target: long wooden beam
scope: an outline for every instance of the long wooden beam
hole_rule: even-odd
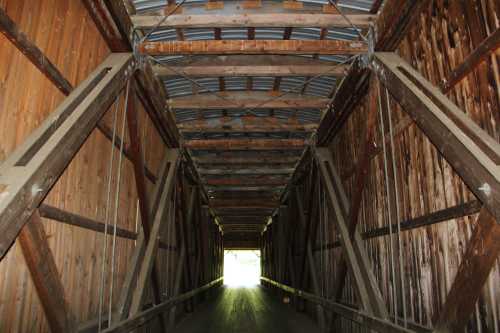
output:
[[[283,175],[292,174],[294,170],[293,168],[280,169],[268,168],[263,168],[241,169],[230,170],[224,169],[207,169],[201,168],[203,169],[199,169],[200,174],[205,175],[232,175],[230,176],[239,175]]]
[[[289,77],[298,76],[308,76],[325,75],[338,77],[344,75],[347,71],[349,65],[339,65],[334,62],[305,57],[290,55],[227,55],[221,56],[207,55],[189,59],[182,59],[169,66],[157,65],[153,67],[155,74],[160,77],[179,76],[179,73],[192,77],[219,76],[238,76],[242,77],[263,76],[285,76]]]
[[[237,14],[227,15],[223,14],[171,15],[164,19],[163,16],[135,15],[131,18],[136,29],[145,29],[149,30],[158,26],[162,28],[248,28],[252,27],[267,28],[293,27],[302,28],[351,28],[350,21],[360,28],[367,28],[374,20],[377,16],[362,14],[346,15],[347,19],[340,14],[306,13],[249,13],[247,14]]]
[[[252,154],[248,154],[248,157],[216,156],[202,156],[193,158],[196,163],[202,166],[209,165],[220,166],[218,165],[227,166],[228,169],[233,165],[246,165],[247,167],[250,165],[276,165],[274,164],[293,165],[298,161],[300,156],[272,156],[272,154],[256,153],[255,152]]]
[[[17,26],[14,21],[10,18],[2,8],[0,8],[0,32],[16,46],[43,74],[56,85],[59,90],[65,95],[69,95],[73,88],[70,82],[63,77],[62,73],[57,68],[43,53]]]
[[[290,120],[286,121],[281,121],[281,119],[274,117],[252,117],[255,119],[245,119],[245,116],[231,119],[222,118],[198,120],[180,123],[177,125],[181,133],[195,133],[199,132],[208,133],[245,133],[249,132],[254,133],[285,132],[312,132],[317,128],[317,124],[301,124]]]
[[[467,245],[467,247],[451,288],[446,298],[445,303],[439,314],[433,333],[450,333],[463,331],[475,310],[476,304],[482,292],[484,286],[497,260],[500,250],[500,226],[495,219],[487,210],[483,208],[479,215],[472,235]]]
[[[238,199],[211,199],[210,202],[210,206],[215,209],[230,208],[248,208],[252,209],[259,208],[274,208],[279,207],[280,203],[279,201],[265,200],[256,199],[254,200],[244,199],[246,200]]]
[[[208,55],[212,54],[217,55],[246,54],[279,54],[286,55],[291,54],[312,55],[316,54],[327,55],[354,55],[367,53],[368,49],[365,43],[357,41],[325,40],[197,40],[195,41],[175,41],[153,42],[145,42],[139,45],[138,49],[141,53],[155,56],[168,55]]]
[[[373,64],[373,68],[381,81],[391,94],[416,123],[467,185],[472,192],[477,196],[496,219],[500,222],[500,177],[499,173],[500,155],[500,144],[474,122],[434,86],[396,54],[390,53],[376,53]]]
[[[291,149],[303,149],[307,143],[302,139],[209,139],[207,140],[186,140],[183,145],[186,149],[203,150],[268,150]]]
[[[479,64],[488,59],[489,56],[497,50],[500,46],[500,28],[497,28],[495,32],[494,32],[489,36],[470,54],[466,58],[461,65],[454,69],[442,83],[441,86],[442,91],[445,93],[449,92],[452,88],[474,70]]]
[[[269,186],[273,185],[280,186],[286,185],[289,179],[281,177],[277,178],[272,176],[262,176],[252,177],[246,176],[244,177],[240,176],[238,177],[216,178],[210,178],[203,182],[209,186],[257,186]]]
[[[219,97],[212,94],[200,94],[192,96],[177,97],[167,100],[171,109],[207,110],[214,109],[306,109],[322,109],[326,107],[329,101],[328,99],[304,95],[288,94],[279,98],[274,97],[264,92],[254,91],[249,91],[245,92],[224,92],[223,97]]]
[[[131,74],[134,61],[131,54],[112,54],[77,88],[63,101],[60,105],[4,162],[0,167],[0,258],[4,256],[20,230],[60,176],[64,170],[121,90]]]
[[[48,243],[44,228],[38,212],[34,212],[29,222],[25,224],[20,233],[18,240],[27,266],[51,331],[55,333],[72,332],[76,331],[76,319],[70,310],[67,302],[65,298],[65,293],[53,255]]]

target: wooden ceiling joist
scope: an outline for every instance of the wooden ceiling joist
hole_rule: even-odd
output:
[[[250,176],[238,177],[212,178],[207,179],[205,182],[206,185],[211,186],[273,186],[282,186],[287,184],[288,179],[283,177],[269,176],[250,177]]]
[[[238,199],[211,199],[210,202],[210,206],[215,209],[225,209],[244,208],[242,209],[274,208],[279,206],[279,201],[275,201],[267,199],[266,200],[258,199],[244,199],[246,200]]]
[[[258,154],[254,152],[253,154],[248,154],[247,153],[248,157],[231,156],[217,156],[213,154],[206,156],[192,158],[199,165],[227,165],[228,168],[235,164],[254,165],[256,164],[261,166],[279,164],[285,164],[292,165],[296,163],[301,156],[269,156],[269,154],[260,153]]]
[[[281,149],[285,150],[294,149],[302,149],[306,146],[306,141],[302,139],[209,139],[207,140],[186,140],[183,145],[185,148],[197,150],[277,150]]]
[[[305,57],[290,55],[237,55],[215,56],[208,55],[189,59],[177,61],[173,64],[168,66],[160,65],[153,66],[156,75],[160,77],[179,76],[179,73],[192,77],[209,77],[226,76],[241,77],[264,76],[284,76],[288,77],[297,76],[314,76],[323,74],[338,77],[343,76],[347,71],[349,65],[338,65],[333,62]]]
[[[266,28],[294,27],[301,28],[347,28],[351,27],[349,20],[353,24],[362,29],[367,28],[374,20],[376,16],[363,14],[346,15],[347,19],[340,14],[302,13],[267,13],[263,14],[257,13],[249,13],[247,14],[234,14],[230,15],[210,14],[186,15],[172,15],[164,19],[164,16],[136,15],[132,16],[132,21],[136,29],[143,29],[150,30],[159,25],[160,28],[247,28],[255,27]]]
[[[193,41],[174,41],[152,42],[146,42],[139,45],[139,53],[156,56],[167,55],[208,55],[212,54],[217,55],[246,54],[281,54],[286,55],[293,54],[310,55],[308,54],[335,55],[354,55],[366,53],[368,51],[367,44],[357,41],[325,40],[197,40]]]
[[[204,169],[206,168],[199,169],[199,173],[203,175],[281,175],[292,174],[295,170],[292,168],[287,168],[283,169],[275,168],[268,168],[256,167],[258,168],[238,169],[233,170],[221,169]]]
[[[219,97],[213,94],[200,94],[193,96],[186,96],[173,98],[168,100],[169,107],[174,110],[187,109],[191,110],[238,109],[322,109],[326,107],[330,99],[305,95],[287,94],[279,98],[274,98],[265,92],[257,91],[246,91],[244,92],[225,92]]]

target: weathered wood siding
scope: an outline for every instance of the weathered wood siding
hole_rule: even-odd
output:
[[[395,278],[392,274],[390,235],[365,241],[380,288],[392,315],[396,310],[403,318],[403,308],[401,302],[393,303],[394,298],[401,300],[403,296],[397,281],[401,281],[397,263],[399,259],[397,248],[400,238],[402,247],[404,293],[407,320],[430,326],[442,307],[461,260],[477,216],[475,215],[395,234],[393,246]],[[420,16],[418,21],[396,51],[431,82],[437,86],[493,31],[499,27],[500,7],[499,1],[485,0],[466,1],[431,1],[428,9]],[[393,99],[389,97],[390,113],[395,134],[393,141],[400,215],[399,221],[403,221],[421,216],[476,199],[417,126],[412,123]],[[496,139],[500,140],[499,125],[500,87],[498,65],[500,56],[497,52],[448,93],[448,97],[477,123]],[[378,152],[372,159],[361,206],[359,228],[362,232],[389,225],[380,117],[376,123],[376,137],[375,142]],[[355,183],[354,172],[363,150],[368,106],[367,98],[357,109],[331,145],[331,150],[343,179],[349,197],[352,193]],[[498,332],[500,325],[500,271],[498,263],[490,276],[468,328],[469,332]],[[316,252],[317,260],[324,268],[327,277],[333,278],[342,251],[338,247],[328,251]],[[317,244],[334,242],[336,233],[331,226],[324,226],[325,231],[318,235]],[[350,282],[344,292],[344,301],[356,303]],[[327,278],[324,282],[325,294],[333,289]],[[349,332],[354,325],[343,321],[344,328]],[[384,135],[389,138],[387,124]],[[386,148],[390,149],[390,139]]]
[[[134,231],[140,228],[133,168],[130,161],[123,157],[120,181],[117,179],[119,153],[99,131],[95,129],[47,197],[44,203],[100,221],[105,221],[106,211],[108,207],[111,226],[113,221],[116,185],[120,182],[117,222],[118,227]],[[0,0],[0,6],[57,67],[73,86],[77,86],[110,52],[81,1],[53,0],[28,1],[14,0]],[[65,97],[10,41],[0,34],[0,163],[50,114]],[[70,308],[80,323],[97,317],[102,260],[103,234],[43,219],[50,247],[54,255]],[[14,245],[0,264],[0,332],[49,332],[46,320],[29,275],[19,246]],[[142,109],[138,112],[139,128],[146,164],[156,175],[165,152],[163,143],[146,113]],[[118,238],[116,244],[113,303],[116,304],[135,241]],[[123,116],[124,94],[106,114],[104,121],[109,127],[113,127],[113,115],[118,105],[117,133],[120,134]],[[110,290],[110,269],[112,236],[108,240],[107,275],[105,292],[106,300]],[[107,206],[107,192],[110,160],[112,151],[114,155],[110,202]],[[151,194],[152,184],[148,181],[148,189]],[[125,134],[125,146],[129,135]]]

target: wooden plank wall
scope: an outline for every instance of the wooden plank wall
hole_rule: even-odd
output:
[[[424,12],[396,51],[435,85],[439,85],[474,49],[478,44],[499,27],[500,7],[497,1],[482,0],[460,1],[439,1],[430,1],[429,8]],[[407,319],[425,325],[431,325],[433,319],[442,307],[463,255],[477,216],[473,215],[401,233],[404,291]],[[408,120],[398,105],[390,98],[390,112],[395,131],[399,131],[394,140],[398,192],[402,221],[421,216],[476,199],[420,130]],[[500,86],[498,69],[491,58],[449,92],[448,96],[468,115],[496,139],[500,140],[499,121]],[[342,175],[348,196],[352,193],[355,181],[353,172],[362,150],[368,103],[367,98],[350,118],[330,147],[339,170]],[[389,225],[385,186],[383,153],[379,152],[371,161],[371,167],[361,206],[359,230],[363,232]],[[469,332],[498,332],[500,328],[500,268],[497,263],[490,276],[469,326]],[[394,314],[394,298],[402,299],[401,290],[395,292],[390,260],[390,236],[385,236],[365,241],[376,276],[390,313]],[[328,295],[332,288],[327,279],[333,279],[339,261],[340,247],[324,251],[316,251],[316,260],[324,275],[323,287]],[[333,226],[321,225],[317,237],[317,245],[336,242]],[[352,286],[349,281],[342,300],[356,304]],[[380,152],[382,148],[382,136],[380,128],[380,119],[377,119],[375,143]],[[358,331],[358,327],[343,321],[341,331]],[[402,317],[402,304],[397,302],[398,312]],[[328,218],[327,208],[323,207],[321,214]],[[500,61],[500,54],[496,52],[496,62]],[[396,264],[396,281],[400,280]],[[397,234],[394,239],[397,247],[398,239]],[[399,260],[396,249],[395,260]]]
[[[0,0],[0,6],[57,67],[73,86],[77,86],[110,52],[81,1],[53,0]],[[56,108],[65,96],[9,41],[0,34],[0,163]],[[50,247],[54,255],[70,307],[80,324],[97,316],[102,259],[103,234],[43,219]],[[95,129],[46,199],[44,203],[100,221],[105,221],[108,176],[111,153],[115,154],[111,195],[110,214],[112,218],[117,178],[118,149],[112,149],[111,143]],[[16,243],[0,263],[0,332],[49,332],[48,327],[20,249]],[[137,198],[132,164],[123,157],[118,213],[118,227],[134,231],[138,226]],[[146,165],[157,175],[164,152],[164,145],[150,120],[142,108],[139,112],[139,129],[142,139]],[[135,241],[117,238],[116,247],[116,261],[113,302],[116,304],[119,291]],[[111,128],[113,124],[114,104],[103,120]],[[120,131],[124,99],[123,93],[119,101],[118,131]],[[106,291],[108,296],[110,279],[108,274]],[[148,191],[152,191],[152,184],[148,181]],[[108,245],[110,251],[112,242],[109,236]],[[124,142],[128,144],[128,133]],[[108,256],[108,273],[110,257]],[[175,242],[175,237],[169,241]]]

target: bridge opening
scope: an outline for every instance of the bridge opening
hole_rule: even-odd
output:
[[[261,270],[260,265],[260,250],[224,250],[224,284],[230,288],[249,287],[254,287],[260,283]]]

